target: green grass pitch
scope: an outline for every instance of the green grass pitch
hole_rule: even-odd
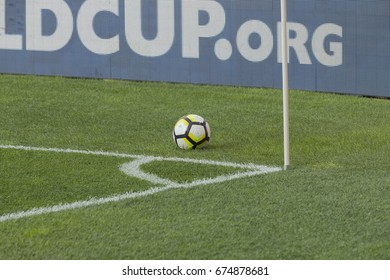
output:
[[[390,253],[390,121],[390,100],[299,91],[290,91],[291,170],[234,178],[234,173],[246,171],[233,164],[283,167],[282,95],[281,90],[231,87],[29,76],[0,75],[0,204],[0,205],[0,217],[13,213],[130,193],[143,193],[157,186],[151,182],[124,174],[119,167],[133,159],[77,153],[66,153],[3,148],[9,146],[35,147],[94,151],[187,160],[194,161],[151,161],[140,167],[143,172],[183,184],[220,176],[230,180],[212,181],[189,188],[175,188],[135,198],[10,220],[0,221],[0,259],[390,259]],[[211,143],[205,150],[182,151],[175,147],[171,133],[177,118],[190,113],[200,114],[209,122],[211,127]],[[202,164],[197,161],[228,162],[232,166]]]

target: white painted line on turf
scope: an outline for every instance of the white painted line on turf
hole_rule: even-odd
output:
[[[101,156],[105,156],[123,158],[134,158],[139,159],[148,158],[153,159],[157,161],[168,161],[204,164],[220,166],[240,168],[247,169],[257,169],[268,170],[271,172],[280,171],[281,169],[277,167],[271,167],[262,165],[258,165],[250,163],[249,164],[218,161],[199,159],[168,157],[153,156],[130,154],[114,152],[99,151],[83,150],[72,149],[54,148],[36,147],[28,146],[4,145],[0,145],[0,149],[9,149],[31,151],[53,152],[58,153],[63,153],[80,154]]]
[[[248,164],[240,164],[228,162],[222,162],[218,161],[168,157],[169,158],[150,156],[129,154],[109,152],[81,150],[52,148],[6,145],[0,145],[0,149],[9,149],[31,151],[37,151],[61,153],[86,154],[87,155],[106,156],[124,158],[134,158],[135,160],[121,165],[119,169],[129,176],[135,177],[139,179],[146,180],[154,184],[163,186],[151,188],[147,190],[138,192],[129,192],[122,194],[101,198],[93,198],[86,200],[65,204],[59,204],[54,206],[34,208],[29,210],[5,214],[0,216],[0,222],[15,220],[28,217],[77,209],[114,202],[146,196],[176,188],[190,188],[198,186],[216,183],[220,183],[232,180],[274,172],[283,170],[277,167],[270,167],[262,165]],[[191,182],[181,183],[175,182],[167,179],[161,178],[154,174],[147,173],[141,170],[140,166],[153,161],[172,161],[199,164],[205,164],[238,168],[245,169],[245,171],[227,175],[223,175],[211,178],[195,180]]]
[[[122,172],[131,177],[135,177],[142,180],[146,180],[149,181],[154,184],[165,185],[173,185],[176,183],[172,181],[167,179],[161,178],[154,174],[147,173],[141,170],[141,165],[151,162],[156,160],[154,158],[150,158],[146,157],[145,158],[137,159],[127,163],[121,165],[119,168]]]
[[[16,150],[35,151],[51,152],[62,153],[83,154],[87,155],[108,156],[112,157],[131,158],[142,158],[146,156],[120,153],[112,152],[97,151],[83,150],[69,149],[55,148],[35,147],[29,146],[25,146],[5,145],[0,145],[0,149],[12,149]]]
[[[92,198],[88,200],[74,202],[66,204],[62,204],[46,207],[34,208],[29,210],[11,213],[0,216],[0,222],[4,222],[12,220],[18,220],[18,219],[46,214],[78,209],[82,208],[110,203],[147,196],[172,189],[181,188],[188,188],[215,183],[220,183],[232,180],[263,174],[266,172],[258,171],[250,171],[248,172],[237,173],[229,176],[221,176],[214,178],[197,180],[190,183],[168,185],[161,187],[157,187],[138,192],[128,192],[123,194],[100,198]]]
[[[27,217],[35,216],[52,213],[60,212],[68,210],[72,210],[91,206],[100,205],[112,202],[116,202],[128,199],[136,198],[151,195],[163,191],[170,189],[167,185],[166,187],[158,187],[149,189],[145,191],[137,192],[128,192],[123,194],[117,195],[101,198],[92,198],[88,200],[81,201],[77,201],[72,203],[64,204],[60,204],[52,206],[46,207],[34,208],[29,210],[11,213],[0,216],[0,222],[3,222],[11,220],[15,220]]]

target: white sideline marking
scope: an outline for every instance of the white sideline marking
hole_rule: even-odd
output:
[[[133,192],[127,192],[122,194],[101,198],[93,198],[86,200],[65,204],[59,204],[54,206],[34,208],[29,210],[5,214],[0,216],[0,222],[4,222],[12,220],[17,220],[22,218],[77,209],[91,206],[98,205],[146,196],[176,188],[190,188],[198,186],[216,183],[220,183],[232,180],[274,172],[283,170],[278,167],[270,167],[262,165],[248,164],[240,164],[236,163],[194,159],[167,157],[169,158],[151,156],[127,154],[121,153],[98,151],[79,150],[55,148],[33,147],[26,146],[0,145],[0,149],[9,149],[31,151],[37,151],[63,153],[84,154],[88,155],[105,156],[124,158],[131,158],[136,159],[122,165],[118,168],[127,175],[140,179],[149,181],[154,184],[163,186],[151,188],[145,191]],[[158,177],[157,175],[144,172],[139,168],[142,165],[153,161],[171,161],[222,166],[246,169],[243,171],[228,175],[223,175],[212,178],[202,179],[184,183],[180,183]]]

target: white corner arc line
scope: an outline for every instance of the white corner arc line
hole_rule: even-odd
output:
[[[128,192],[121,194],[100,198],[96,198],[64,204],[60,204],[52,206],[35,208],[28,210],[0,215],[0,222],[4,222],[12,220],[16,220],[28,217],[77,209],[104,204],[142,197],[177,188],[190,188],[198,186],[216,183],[220,183],[232,180],[274,172],[283,170],[278,167],[273,167],[251,164],[241,164],[208,160],[204,160],[184,158],[168,158],[151,156],[127,154],[122,153],[98,151],[81,150],[54,148],[35,147],[7,145],[0,145],[0,149],[9,149],[29,151],[35,151],[79,154],[105,156],[124,158],[133,158],[137,160],[121,165],[120,170],[128,175],[147,180],[155,184],[164,186],[151,188],[147,190],[138,192]],[[144,173],[138,168],[141,165],[152,161],[175,161],[191,163],[206,164],[246,169],[245,171],[227,175],[223,175],[211,178],[196,180],[186,183],[178,183],[165,179],[159,177],[153,174]]]
[[[157,175],[143,172],[140,167],[144,164],[154,161],[155,161],[154,158],[150,158],[146,157],[145,158],[137,159],[121,165],[119,168],[122,172],[131,177],[134,177],[139,179],[148,181],[154,184],[163,185],[173,185],[176,183],[172,181],[167,179],[158,177]]]

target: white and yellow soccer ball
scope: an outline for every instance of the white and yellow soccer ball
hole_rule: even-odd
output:
[[[189,114],[180,118],[175,125],[173,131],[173,139],[175,143],[179,148],[187,150],[188,149],[194,149],[203,148],[207,146],[210,140],[211,131],[208,122],[202,117],[198,115],[193,114]]]

